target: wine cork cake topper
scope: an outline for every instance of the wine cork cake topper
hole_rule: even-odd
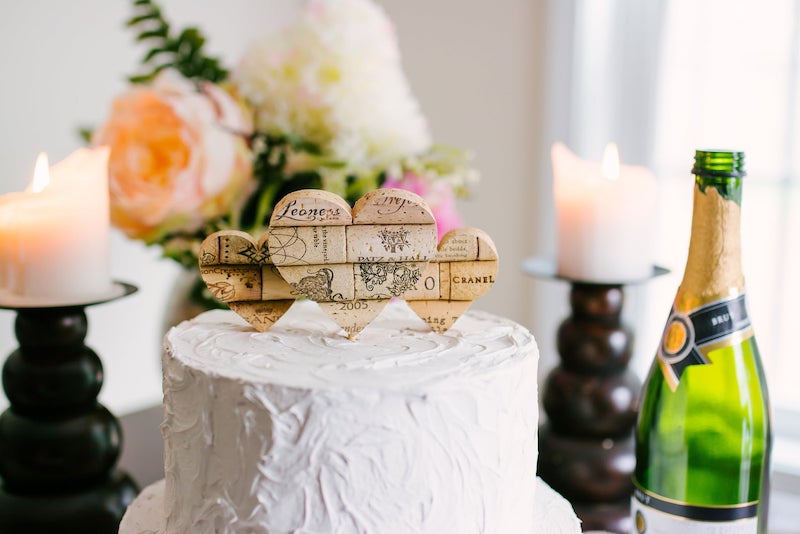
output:
[[[352,208],[340,197],[324,190],[302,190],[287,195],[275,206],[268,230],[257,241],[242,231],[222,231],[211,235],[202,243],[199,259],[201,276],[214,296],[227,304],[259,331],[265,331],[286,312],[296,298],[305,297],[316,302],[350,337],[354,337],[376,317],[392,297],[406,299],[413,310],[437,332],[446,331],[469,306],[473,299],[485,293],[493,283],[497,270],[497,252],[489,236],[480,230],[468,228],[448,232],[437,249],[435,220],[425,201],[414,193],[398,189],[379,189],[366,194]]]
[[[494,283],[498,268],[498,256],[493,240],[483,231],[472,227],[452,230],[443,236],[435,258],[429,265],[416,289],[408,293],[404,297],[411,309],[436,332],[443,332],[449,329],[455,322],[471,305],[473,300],[489,291]]]
[[[217,232],[205,239],[201,245],[199,257],[199,265],[201,276],[214,297],[227,305],[259,331],[265,331],[281,317],[294,302],[298,294],[281,276],[271,261],[265,234],[256,243],[248,233],[230,230]]]

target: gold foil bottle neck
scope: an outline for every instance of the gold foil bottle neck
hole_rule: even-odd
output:
[[[744,291],[744,279],[741,267],[740,221],[740,205],[734,201],[725,199],[713,185],[707,185],[703,191],[696,183],[694,191],[694,199],[691,238],[687,262],[683,280],[676,296],[675,306],[679,311],[686,312],[708,303],[740,294]]]

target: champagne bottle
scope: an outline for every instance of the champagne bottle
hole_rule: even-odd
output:
[[[771,432],[766,384],[758,349],[745,303],[744,279],[741,270],[740,215],[744,157],[742,152],[696,151],[693,173],[695,181],[691,240],[686,267],[653,364],[644,387],[636,430],[636,461],[632,513],[636,532],[643,534],[746,534],[766,532],[766,501]]]

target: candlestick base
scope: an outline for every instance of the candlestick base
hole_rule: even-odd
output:
[[[121,519],[130,503],[134,500],[138,492],[136,485],[126,473],[114,469],[105,480],[80,491],[58,492],[48,492],[44,490],[38,495],[15,494],[4,488],[0,489],[0,532],[33,534],[72,533],[117,533]]]
[[[21,306],[16,308],[15,333],[20,346],[5,361],[2,376],[3,386],[11,406],[0,417],[0,532],[72,532],[115,533],[125,510],[137,493],[136,485],[126,473],[114,469],[121,447],[122,437],[119,423],[109,411],[96,401],[102,385],[103,372],[100,358],[83,343],[88,329],[85,306],[117,299],[136,291],[133,286],[117,283],[118,293],[87,303],[57,305],[50,307]]]
[[[558,280],[570,282],[600,285],[608,285],[629,286],[647,282],[655,278],[669,273],[669,270],[661,266],[656,265],[652,266],[651,271],[647,276],[639,278],[620,280],[610,280],[580,279],[572,278],[559,274],[558,269],[557,262],[552,258],[540,256],[526,258],[522,263],[521,268],[527,274],[535,278],[550,280]]]
[[[0,290],[0,309],[20,310],[21,309],[32,309],[76,307],[84,307],[101,304],[107,302],[113,301],[131,294],[137,290],[136,287],[124,282],[117,281],[113,281],[107,292],[88,299],[78,300],[61,298],[21,296]]]
[[[571,285],[570,298],[572,314],[560,324],[557,335],[557,345],[561,362],[548,375],[543,390],[543,406],[549,420],[539,428],[539,476],[571,502],[585,529],[624,533],[634,531],[629,508],[633,489],[632,476],[635,465],[635,454],[632,434],[639,402],[641,382],[627,367],[632,354],[633,331],[620,321],[624,298],[623,286],[646,281],[670,271],[655,266],[649,279],[601,283],[566,278],[557,274],[554,262],[539,258],[530,258],[523,263],[523,270],[528,274],[543,279],[568,281]]]

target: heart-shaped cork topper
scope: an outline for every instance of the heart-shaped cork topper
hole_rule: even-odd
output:
[[[473,300],[488,292],[494,283],[498,269],[498,255],[493,241],[484,231],[474,228],[453,229],[442,237],[434,260],[426,268],[416,289],[408,293],[404,297],[411,309],[435,331],[441,333],[449,329],[470,306]]]
[[[392,297],[401,297],[416,286],[427,266],[436,254],[436,222],[426,202],[416,194],[401,189],[378,189],[368,193],[358,200],[352,209],[341,197],[323,190],[306,190],[290,193],[276,205],[270,222],[268,244],[272,260],[283,278],[300,294],[319,303],[321,307],[350,337],[354,337],[376,317]]]
[[[295,301],[298,294],[280,275],[270,259],[266,232],[257,243],[248,233],[232,230],[216,232],[205,239],[201,245],[199,259],[201,277],[215,298],[225,303],[259,331],[265,331],[281,317]]]

